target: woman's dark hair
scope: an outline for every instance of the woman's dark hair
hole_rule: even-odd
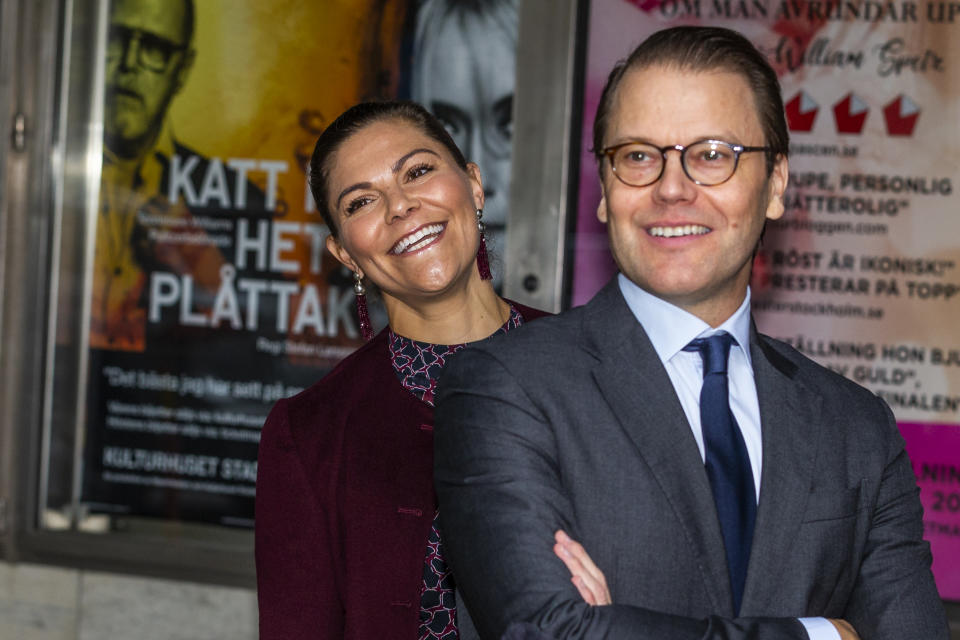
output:
[[[417,128],[423,133],[445,147],[461,169],[466,170],[467,161],[441,122],[423,107],[415,102],[398,101],[362,102],[349,108],[325,129],[317,141],[309,165],[309,185],[318,210],[334,238],[339,237],[334,214],[328,206],[330,162],[337,151],[348,138],[373,123],[390,120],[402,120]]]
[[[602,172],[603,149],[610,113],[619,85],[627,71],[663,65],[696,72],[721,70],[736,73],[745,79],[753,94],[766,145],[772,149],[767,155],[767,172],[772,172],[777,155],[788,156],[789,138],[778,77],[764,56],[745,37],[733,30],[717,27],[680,26],[655,32],[635,48],[628,58],[619,62],[610,73],[598,106],[593,131],[593,149]]]

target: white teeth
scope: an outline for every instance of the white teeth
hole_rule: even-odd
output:
[[[649,234],[656,237],[679,237],[693,235],[700,235],[708,233],[710,230],[709,228],[701,225],[683,225],[685,226],[667,227],[653,227],[649,229]]]
[[[398,255],[406,251],[414,251],[429,243],[438,234],[442,232],[444,228],[444,224],[434,224],[423,227],[399,240],[390,251]]]

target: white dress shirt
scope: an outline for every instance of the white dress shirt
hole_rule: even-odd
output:
[[[741,305],[728,319],[715,328],[688,312],[645,291],[619,273],[618,284],[628,306],[643,328],[665,368],[683,409],[700,452],[701,459],[705,460],[704,442],[700,417],[699,399],[703,380],[703,364],[701,354],[682,350],[693,340],[727,331],[733,338],[728,363],[730,407],[742,434],[750,461],[758,503],[762,465],[762,438],[759,406],[749,346],[751,321],[750,308],[751,294],[749,288]],[[829,621],[821,617],[799,619],[806,629],[810,640],[841,640],[839,633]]]

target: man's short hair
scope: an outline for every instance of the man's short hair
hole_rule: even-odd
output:
[[[765,145],[772,149],[767,155],[767,172],[771,173],[777,156],[788,156],[789,138],[778,77],[763,54],[741,34],[727,28],[696,26],[680,26],[655,32],[636,47],[627,59],[619,61],[611,72],[600,98],[593,129],[593,149],[602,172],[603,149],[610,113],[620,82],[627,71],[659,65],[675,67],[680,70],[700,72],[721,70],[736,73],[742,76],[752,90],[765,139]]]
[[[183,0],[183,16],[182,31],[184,38],[183,44],[187,46],[191,46],[195,28],[195,4],[194,0]],[[111,11],[115,6],[115,2],[111,2]]]

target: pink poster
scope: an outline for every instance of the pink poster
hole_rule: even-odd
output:
[[[904,430],[923,491],[929,538],[934,547],[936,577],[943,597],[960,601],[960,548],[956,462],[952,462],[954,489],[922,475],[925,456],[942,464],[960,460],[960,341],[956,328],[960,319],[960,218],[960,198],[953,188],[960,165],[960,92],[956,66],[960,59],[960,10],[940,0],[883,2],[826,2],[803,0],[593,0],[591,5],[583,97],[582,155],[571,298],[573,305],[586,303],[616,271],[608,250],[605,227],[595,219],[600,195],[596,164],[591,153],[593,117],[604,82],[613,65],[653,31],[681,24],[708,24],[736,29],[753,41],[779,72],[790,133],[790,182],[785,197],[786,215],[768,225],[752,281],[754,312],[760,330],[785,341],[812,358],[879,394],[891,407]]]
[[[900,423],[900,428],[907,444],[907,448],[921,492],[921,499],[924,509],[924,527],[925,537],[931,545],[934,573],[939,591],[944,597],[955,598],[960,594],[960,502],[960,458],[956,455],[960,448],[960,427],[953,425],[910,423]]]

